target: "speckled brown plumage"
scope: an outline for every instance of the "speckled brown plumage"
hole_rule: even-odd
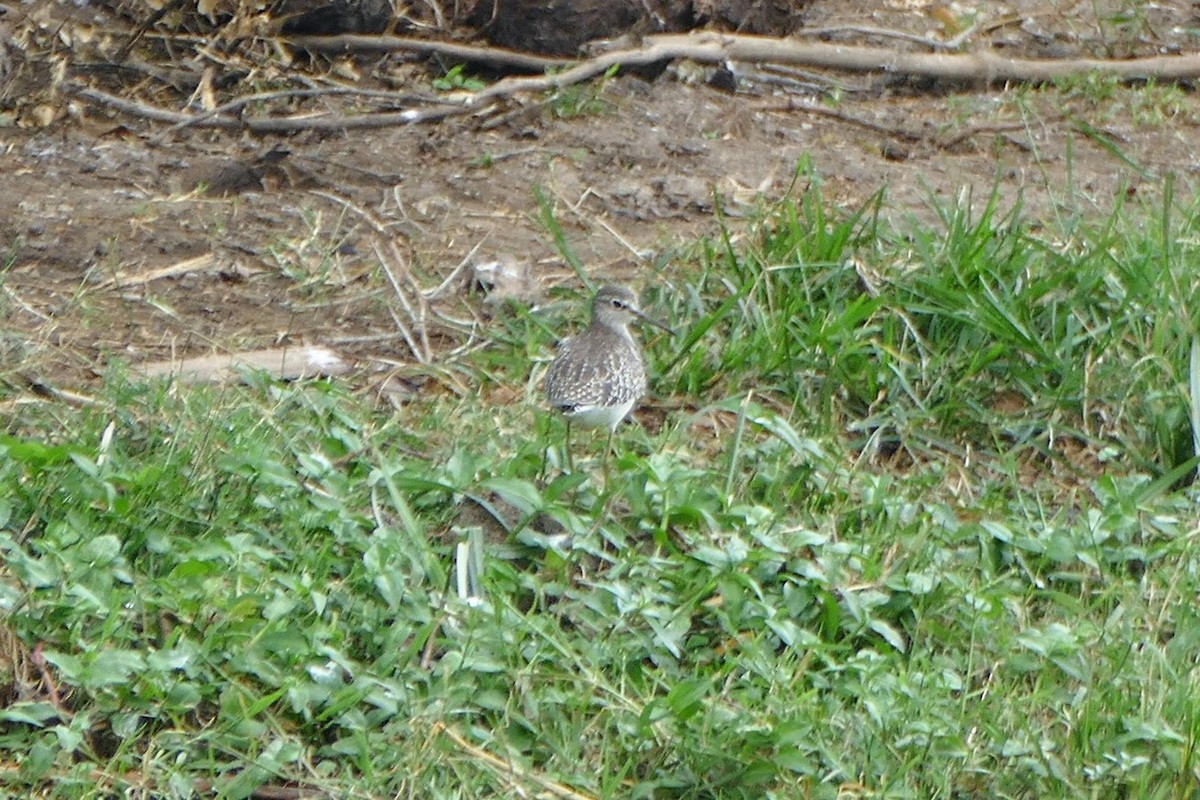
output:
[[[644,317],[639,310],[636,297],[627,287],[605,286],[598,291],[593,302],[592,321],[587,329],[563,343],[546,376],[545,391],[550,404],[578,423],[614,430],[645,393],[647,386],[643,356],[628,327],[635,318]]]

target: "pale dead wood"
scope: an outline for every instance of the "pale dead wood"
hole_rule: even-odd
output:
[[[871,26],[835,26],[820,28],[802,28],[791,35],[797,37],[814,38],[847,33],[856,35],[895,39],[916,43],[936,51],[951,51],[959,49],[978,30],[978,21],[950,39],[941,40],[897,30],[880,28]]]
[[[16,292],[6,283],[0,285],[0,291],[6,297],[17,305],[20,309],[34,317],[42,323],[52,323],[51,316],[37,309]]]
[[[970,126],[940,140],[938,144],[941,149],[948,150],[952,149],[975,136],[987,134],[1005,134],[1010,132],[1026,130],[1029,126],[1027,122],[988,123]],[[1057,122],[1063,119],[1063,114],[1048,118],[1044,122]],[[1007,137],[1009,141],[1012,141],[1011,137]]]
[[[385,222],[374,213],[345,197],[330,192],[314,191],[313,194],[339,204],[365,221],[376,235],[373,247],[379,263],[406,317],[402,318],[393,307],[388,307],[392,317],[414,357],[421,364],[431,364],[432,355],[427,326],[428,306],[427,299],[413,276],[407,261],[395,243],[395,238]]]
[[[41,379],[22,373],[17,373],[18,377],[25,383],[29,393],[15,397],[0,403],[0,412],[7,413],[15,413],[20,407],[29,405],[44,404],[50,401],[60,402],[75,407],[92,407],[100,404],[94,397],[70,390],[57,387],[50,384]]]
[[[309,36],[287,38],[284,42],[301,49],[323,53],[406,52],[443,55],[455,60],[534,72],[540,72],[565,66],[570,62],[564,59],[546,57],[495,47],[465,45],[452,42],[389,36],[373,36],[352,34],[325,37]]]
[[[392,126],[437,121],[452,115],[474,113],[494,102],[521,93],[557,90],[596,77],[614,67],[646,65],[666,60],[687,59],[703,63],[734,61],[799,65],[852,72],[878,72],[963,82],[1006,83],[1039,83],[1082,73],[1100,73],[1124,79],[1182,80],[1200,78],[1200,53],[1121,60],[1079,59],[1049,60],[1006,58],[985,50],[968,53],[916,53],[884,48],[801,42],[797,40],[704,32],[647,36],[639,48],[606,52],[553,74],[506,78],[482,90],[445,95],[437,105],[428,104],[397,112],[350,114],[313,113],[280,117],[237,117],[216,113],[184,114],[132,101],[74,82],[64,82],[63,88],[71,94],[139,117],[173,124],[248,130],[259,133],[282,133],[302,130],[331,131]],[[361,40],[379,49],[414,47],[419,40],[360,36],[335,38],[345,45]],[[473,53],[500,52],[492,48],[471,48]]]
[[[684,58],[707,63],[720,63],[728,60],[799,65],[855,72],[884,72],[961,81],[1041,82],[1092,71],[1128,79],[1156,78],[1178,80],[1200,77],[1200,54],[1117,60],[1089,59],[1024,59],[1003,57],[986,50],[964,53],[928,53],[906,52],[887,48],[804,42],[796,39],[702,32],[687,34],[661,34],[644,37],[641,47],[606,52],[553,76],[508,79],[475,94],[490,98],[502,93],[558,88],[601,74],[614,65],[644,65],[658,61]],[[290,41],[312,48],[324,41],[334,50],[350,47],[371,51],[407,50],[453,54],[466,60],[521,65],[543,69],[566,66],[566,61],[529,56],[498,48],[476,47],[394,37],[342,36],[325,38],[307,37]],[[964,41],[962,34],[946,42],[920,37],[914,39],[929,47],[959,47]],[[915,38],[905,32],[871,28],[859,32],[896,38]],[[495,91],[498,86],[511,87],[503,92]],[[470,102],[477,107],[481,100]]]
[[[767,86],[776,87],[789,93],[829,97],[834,95],[867,94],[878,95],[878,88],[867,81],[854,84],[814,70],[775,64],[765,64],[756,66],[738,64],[735,74],[740,84],[744,79],[752,86]]]
[[[291,380],[314,377],[327,377],[347,374],[352,368],[342,357],[328,348],[316,346],[277,348],[207,356],[179,360],[175,359],[134,366],[134,370],[146,378],[171,377],[190,383],[214,382],[219,383],[239,381],[244,369],[265,371],[276,379]]]
[[[884,48],[801,42],[791,39],[724,34],[707,32],[698,34],[665,34],[646,37],[642,49],[609,53],[595,60],[610,59],[600,71],[615,63],[648,63],[663,59],[687,58],[708,63],[731,61],[769,62],[830,68],[851,72],[883,72],[956,81],[1013,82],[1042,82],[1078,74],[1095,72],[1127,79],[1157,79],[1180,80],[1200,77],[1200,54],[1152,57],[1125,60],[1077,59],[1023,59],[1002,57],[986,50],[967,53],[916,53]]]
[[[414,299],[410,300],[408,291],[402,284],[401,276],[411,282],[412,278],[406,261],[393,240],[383,240],[382,246],[379,241],[373,243],[373,248],[385,276],[392,287],[399,303],[407,317],[402,319],[394,307],[389,306],[389,312],[417,361],[422,364],[431,364],[432,354],[429,344],[427,327],[424,322],[427,308],[418,286],[412,295]],[[416,341],[413,335],[414,328],[416,332]]]
[[[509,759],[501,758],[482,748],[473,745],[455,731],[438,721],[434,726],[434,732],[446,735],[463,751],[502,775],[506,775],[521,783],[532,783],[542,792],[563,800],[595,800],[592,796],[580,792],[571,787],[546,777],[539,773],[522,767]],[[514,790],[524,789],[524,786],[513,786]]]
[[[113,108],[121,112],[153,121],[190,124],[200,115],[185,114],[164,109],[135,101],[131,101],[73,81],[64,81],[59,87],[65,92],[93,102],[99,105]],[[235,120],[213,120],[225,124],[214,124],[210,127],[234,127]]]
[[[448,295],[452,287],[462,282],[466,272],[474,262],[476,255],[490,236],[490,232],[475,244],[467,254],[436,288],[427,293],[427,300],[434,301],[440,299]]]
[[[178,127],[211,128],[233,130],[245,130],[256,133],[292,133],[300,131],[337,132],[348,130],[384,128],[438,120],[452,115],[470,112],[461,101],[446,104],[445,106],[395,112],[344,115],[314,112],[278,117],[231,117],[208,112],[197,114],[179,112],[128,99],[78,83],[68,81],[60,85],[64,92],[133,116],[159,122],[170,123]]]
[[[296,787],[267,784],[254,789],[248,796],[248,800],[331,800],[333,796],[329,793],[321,789],[313,787]],[[212,781],[207,779],[199,779],[193,782],[194,791],[203,795],[218,794]],[[141,781],[145,785],[150,785],[151,781]]]
[[[215,266],[216,260],[214,253],[208,253],[203,255],[182,261],[160,268],[137,273],[119,273],[99,283],[96,288],[125,288],[133,285],[142,284],[168,277],[175,277],[189,273],[208,270]]]
[[[207,120],[230,115],[241,110],[247,106],[280,100],[292,100],[340,96],[351,96],[377,100],[394,104],[398,102],[422,102],[435,105],[440,101],[436,96],[426,95],[408,95],[378,90],[372,90],[346,86],[335,86],[315,89],[294,89],[257,93],[236,98],[202,113],[189,115],[186,120],[178,122],[154,138],[153,143],[160,143],[172,133],[183,128],[201,125]]]

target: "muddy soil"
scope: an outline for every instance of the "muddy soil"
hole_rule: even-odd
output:
[[[1177,194],[1189,194],[1197,176],[1200,109],[1190,87],[1118,86],[1083,79],[1061,88],[920,85],[889,75],[770,74],[752,65],[735,65],[736,91],[708,84],[712,70],[685,62],[651,81],[624,75],[549,103],[534,102],[491,128],[465,115],[434,124],[276,137],[177,129],[76,100],[48,127],[0,126],[0,239],[8,250],[3,287],[10,365],[23,364],[39,379],[86,389],[115,359],[129,363],[303,343],[327,345],[367,367],[415,362],[396,319],[413,320],[396,293],[436,289],[451,274],[458,275],[431,302],[460,320],[487,313],[480,295],[467,293],[472,265],[505,262],[527,270],[535,289],[581,285],[544,223],[543,210],[551,207],[568,244],[594,280],[612,276],[638,285],[684,279],[671,255],[717,229],[717,197],[736,236],[763,199],[776,199],[793,187],[796,165],[807,158],[820,175],[828,202],[854,207],[884,189],[890,214],[936,226],[931,207],[965,193],[981,204],[995,187],[1005,208],[1020,201],[1032,216],[1106,212],[1120,196],[1155,193],[1166,175],[1177,175]],[[972,44],[1026,57],[1129,56],[1194,50],[1199,21],[1192,3],[1012,2],[978,7],[995,24],[979,31]],[[806,27],[889,28],[937,38],[971,11],[922,2],[818,0],[805,7]],[[436,348],[463,342],[462,328],[427,316]],[[786,94],[823,102],[840,117],[789,110]],[[831,38],[887,45],[872,34],[851,31]],[[426,84],[437,75],[422,64],[411,77]]]

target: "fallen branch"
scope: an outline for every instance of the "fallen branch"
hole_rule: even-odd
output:
[[[721,63],[728,60],[788,64],[856,72],[883,72],[960,81],[1015,82],[1042,82],[1093,71],[1126,79],[1159,79],[1178,80],[1200,77],[1200,54],[1116,60],[1090,59],[1024,59],[1001,57],[986,49],[968,53],[922,53],[875,47],[852,46],[822,42],[808,43],[795,39],[704,32],[645,36],[640,48],[605,52],[555,76],[508,79],[512,81],[551,81],[550,89],[600,74],[614,65],[639,66],[659,61],[685,58],[705,63]],[[306,37],[287,40],[303,48],[330,51],[390,52],[395,51],[435,52],[468,61],[540,70],[562,67],[568,62],[501,49],[404,38],[350,35],[331,37]],[[887,32],[879,29],[864,30],[879,36]],[[917,37],[923,43],[932,45],[935,40]],[[958,36],[946,46],[960,46]]]
[[[609,59],[601,71],[614,63],[643,64],[665,59],[686,58],[707,63],[720,63],[726,61],[770,62],[821,67],[852,72],[882,72],[957,81],[1016,82],[1038,83],[1078,74],[1094,72],[1129,79],[1158,79],[1180,80],[1200,77],[1200,54],[1119,60],[1081,59],[1021,59],[1001,57],[987,50],[961,54],[901,52],[894,49],[800,42],[794,39],[704,33],[689,35],[666,34],[645,37],[643,49],[608,53],[600,59]]]
[[[167,135],[183,128],[201,125],[204,121],[224,116],[232,122],[238,115],[233,112],[239,112],[248,105],[280,100],[293,100],[337,96],[350,96],[376,100],[393,104],[407,100],[435,104],[439,102],[437,97],[425,97],[381,91],[339,86],[314,89],[295,89],[256,93],[235,98],[215,108],[197,114],[187,115],[187,119],[176,123],[156,137],[156,142],[162,142]],[[304,118],[311,118],[309,114]],[[163,112],[170,114],[175,112]]]
[[[174,359],[134,366],[135,372],[146,378],[170,377],[188,383],[201,383],[208,382],[223,383],[241,380],[243,370],[256,370],[266,372],[276,379],[287,380],[345,375],[352,367],[336,353],[327,348],[318,346],[279,348],[204,356],[179,360]]]
[[[909,33],[904,31],[867,26],[835,26],[820,28],[803,28],[795,32],[793,36],[807,38],[815,38],[847,33],[856,35],[898,39],[915,43],[936,51],[953,51],[958,49],[979,29],[976,22],[949,40],[941,40]]]
[[[465,45],[451,42],[400,37],[348,34],[327,37],[301,36],[286,38],[285,43],[312,52],[335,53],[405,52],[443,55],[453,60],[538,73],[568,65],[568,60],[547,57],[495,47]]]
[[[188,127],[245,130],[256,133],[291,133],[301,131],[336,132],[344,130],[391,127],[439,119],[452,114],[463,113],[462,104],[398,112],[346,115],[309,113],[276,117],[250,117],[221,115],[210,112],[188,113],[169,110],[138,101],[125,99],[107,92],[74,82],[66,81],[60,86],[64,92],[136,117],[172,124],[178,128]]]
[[[216,265],[216,258],[211,252],[200,256],[188,259],[163,267],[140,273],[118,273],[98,283],[96,288],[125,288],[134,285],[148,283],[162,278],[173,277],[193,272],[199,272],[207,270]]]
[[[385,127],[441,120],[449,116],[476,112],[491,102],[523,92],[547,92],[589,80],[617,66],[638,66],[682,58],[705,63],[736,61],[801,65],[853,72],[880,72],[964,82],[1007,82],[1040,83],[1067,76],[1093,72],[1129,79],[1179,80],[1200,78],[1200,54],[1120,60],[1075,59],[1043,60],[1004,58],[986,50],[963,54],[901,52],[893,49],[801,42],[796,40],[705,32],[698,34],[666,34],[645,37],[641,48],[606,52],[555,74],[506,78],[480,91],[448,94],[437,103],[395,112],[342,115],[313,113],[279,117],[245,117],[217,113],[191,114],[172,111],[129,100],[74,82],[64,82],[63,89],[77,96],[136,116],[181,126],[248,130],[257,133],[285,133],[303,130],[328,131]],[[421,41],[389,37],[331,36],[342,48],[358,42],[379,49],[415,47]],[[511,51],[454,45],[454,49],[468,50],[478,58],[489,53],[512,55]],[[445,43],[438,43],[438,52],[451,52]]]

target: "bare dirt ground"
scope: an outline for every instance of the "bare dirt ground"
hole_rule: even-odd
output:
[[[756,204],[787,192],[798,161],[811,158],[829,201],[853,207],[885,188],[890,213],[934,224],[928,201],[946,202],[966,189],[981,203],[995,186],[1008,207],[1020,198],[1033,216],[1108,210],[1120,194],[1154,193],[1165,175],[1177,174],[1182,195],[1196,179],[1199,112],[1191,86],[1119,86],[1081,79],[1066,87],[942,86],[885,75],[788,74],[793,81],[815,83],[835,117],[788,110],[787,99],[748,64],[734,94],[704,83],[705,67],[680,63],[652,82],[625,76],[583,87],[573,100],[534,104],[494,128],[469,115],[424,125],[272,137],[168,127],[75,100],[45,128],[11,122],[0,130],[0,238],[8,252],[3,284],[10,356],[30,365],[37,378],[83,388],[117,358],[130,363],[299,343],[324,344],[365,364],[415,360],[396,326],[397,295],[380,264],[411,278],[408,288],[433,289],[459,265],[506,258],[529,267],[539,286],[579,285],[542,222],[539,189],[591,276],[615,276],[636,284],[673,279],[672,252],[717,229],[713,198],[720,197],[736,234]],[[1127,57],[1194,50],[1200,19],[1193,3],[1013,2],[974,9],[997,22],[969,44],[1027,57]],[[804,8],[806,27],[871,26],[941,37],[945,9],[930,3],[821,0]],[[222,182],[274,147],[290,153],[238,191],[201,193],[195,187]],[[411,76],[428,84],[438,73],[418,64]],[[859,34],[847,39],[902,46]],[[458,283],[443,298],[462,300]],[[447,328],[447,344],[462,339]]]

